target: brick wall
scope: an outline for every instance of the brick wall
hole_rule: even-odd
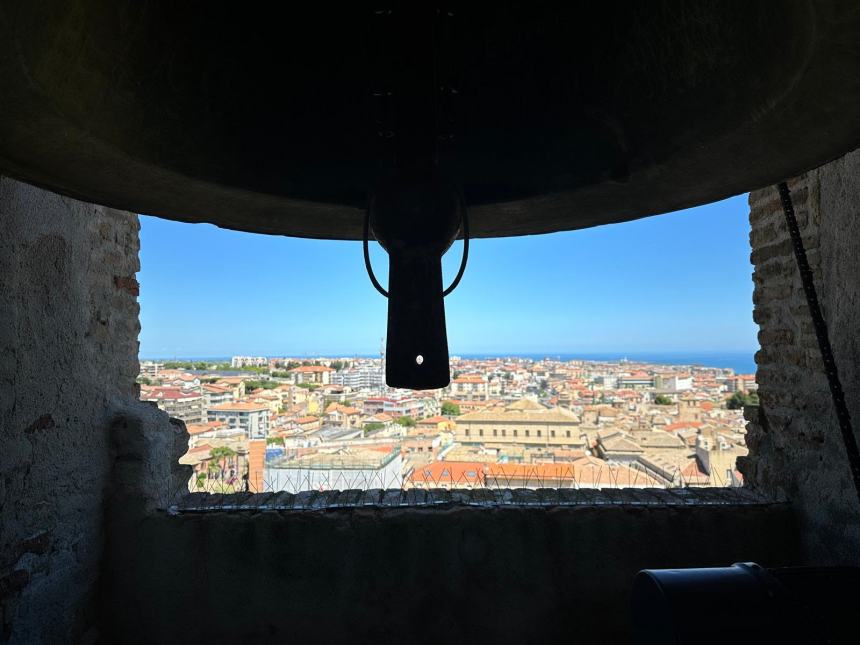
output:
[[[777,190],[773,187],[750,193],[751,257],[754,267],[754,319],[758,324],[761,349],[756,356],[761,407],[748,409],[750,456],[738,462],[749,486],[788,496],[798,512],[807,559],[816,563],[860,563],[860,513],[828,387]],[[804,241],[855,428],[860,427],[860,150],[790,181],[799,227]]]

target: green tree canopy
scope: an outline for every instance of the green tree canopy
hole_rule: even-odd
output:
[[[745,406],[752,406],[759,405],[759,399],[756,392],[747,393],[738,391],[736,392],[727,400],[726,405],[727,409],[734,410],[741,409]]]
[[[446,416],[459,416],[461,413],[459,405],[456,404],[450,401],[445,401],[442,403],[441,410],[442,414]]]
[[[267,381],[249,380],[245,382],[246,392],[250,392],[255,389],[273,389],[279,386],[280,383],[273,381]]]
[[[416,427],[416,420],[409,416],[403,416],[396,419],[396,423],[404,427]]]
[[[232,457],[238,454],[232,448],[225,446],[220,446],[212,448],[210,452],[210,458],[214,460],[215,459],[219,459]]]
[[[654,403],[657,405],[671,405],[673,402],[671,398],[662,394],[658,394],[654,399]]]

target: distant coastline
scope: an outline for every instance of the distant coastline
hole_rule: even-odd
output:
[[[756,350],[749,351],[653,352],[543,352],[517,353],[463,353],[451,352],[451,355],[467,359],[522,358],[534,360],[551,359],[566,362],[572,360],[618,362],[625,359],[630,361],[664,365],[699,365],[707,367],[730,368],[739,374],[755,373],[756,369],[754,355]],[[301,358],[342,358],[346,357],[365,358],[377,358],[378,354],[306,354],[273,353],[259,355]],[[139,360],[158,360],[203,361],[223,362],[230,360],[230,356],[177,356],[168,357],[160,356],[141,356]]]

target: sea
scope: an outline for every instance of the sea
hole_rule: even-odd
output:
[[[463,358],[478,359],[511,357],[512,358],[525,358],[533,360],[550,359],[561,361],[579,360],[609,362],[629,361],[663,365],[696,366],[730,368],[737,374],[745,374],[756,373],[756,364],[754,358],[755,350],[731,352],[613,352],[544,353],[504,354],[454,354]]]
[[[588,352],[488,353],[458,353],[452,350],[451,355],[469,359],[518,358],[535,360],[550,359],[562,361],[579,360],[616,362],[625,360],[633,362],[642,362],[662,365],[699,366],[725,368],[731,368],[738,374],[750,374],[756,371],[754,356],[756,349],[746,351],[652,352]],[[140,356],[141,360],[170,360],[223,362],[231,360],[229,356],[149,357]],[[328,355],[324,354],[308,355],[275,353],[255,355],[286,356],[297,358],[342,358],[348,356],[358,358],[373,358],[379,356],[371,354]]]

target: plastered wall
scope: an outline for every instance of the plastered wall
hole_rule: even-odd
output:
[[[37,643],[93,642],[98,636],[96,598],[104,534],[103,509],[111,463],[108,436],[116,412],[135,404],[134,380],[137,374],[138,305],[135,273],[138,269],[138,221],[135,215],[73,200],[0,176],[0,642]]]

